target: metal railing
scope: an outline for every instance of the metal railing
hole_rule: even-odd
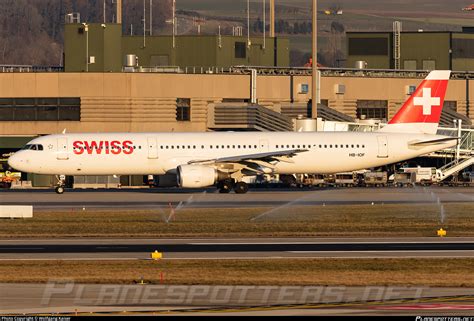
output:
[[[246,75],[250,74],[252,69],[255,69],[259,75],[274,75],[289,76],[293,75],[308,76],[312,75],[312,68],[308,67],[285,67],[263,66],[247,66],[240,65],[236,66],[225,67],[217,66],[143,66],[135,67],[123,67],[121,71],[128,72],[170,73],[199,74],[231,74]],[[355,77],[378,78],[423,78],[427,76],[430,70],[404,70],[382,69],[333,68],[325,67],[318,68],[322,77]],[[24,65],[0,65],[0,72],[64,72],[64,66],[46,66]],[[474,72],[468,71],[453,71],[451,75],[451,79],[474,79]]]
[[[18,72],[22,73],[35,72],[64,72],[64,67],[60,66],[45,66],[23,65],[0,65],[0,72],[5,73],[9,73]]]

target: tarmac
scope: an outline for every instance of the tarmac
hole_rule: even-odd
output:
[[[128,189],[106,190],[67,190],[65,194],[59,195],[50,189],[40,190],[9,190],[0,192],[0,205],[32,205],[39,210],[43,209],[98,208],[122,208],[141,209],[182,205],[188,208],[230,208],[253,207],[274,207],[288,205],[297,206],[332,205],[376,204],[417,204],[442,202],[447,203],[453,202],[464,203],[474,202],[474,188],[424,187],[415,187],[413,188],[334,188],[303,190],[295,189],[254,189],[246,194],[220,194],[214,189],[187,190],[183,189]]]
[[[56,281],[52,280],[46,284],[0,284],[0,314],[51,314],[82,315],[141,315],[245,315],[391,315],[395,314],[418,315],[474,315],[474,288],[434,288],[419,286],[394,287],[388,286],[355,287],[335,286],[229,286],[145,284],[108,284],[104,285],[92,284],[78,284],[66,280]]]
[[[388,238],[380,239],[358,238],[346,239],[342,238],[326,239],[297,238],[277,239],[240,238],[235,239],[125,239],[44,239],[18,240],[0,240],[0,260],[55,260],[59,259],[82,260],[90,259],[97,260],[126,260],[149,259],[151,252],[158,251],[164,253],[164,259],[250,259],[273,258],[411,258],[470,258],[474,257],[474,238],[451,238],[447,239],[423,238]]]
[[[0,284],[0,314],[30,314],[34,313],[76,315],[243,315],[247,316],[270,315],[288,316],[299,315],[368,315],[461,315],[474,315],[474,288],[432,288],[420,286],[393,287],[389,286],[368,287],[276,286],[229,286],[145,284],[117,285],[78,284],[64,279],[59,283],[52,280],[47,284]],[[0,261],[16,260],[147,260],[155,249],[164,252],[164,260],[201,259],[354,258],[461,258],[474,257],[474,238],[295,238],[197,239],[130,239],[126,238],[48,239],[0,239]],[[94,190],[73,190],[59,196],[51,190],[17,190],[0,192],[0,205],[13,204],[31,204],[38,210],[50,210],[79,207],[96,208],[151,208],[171,205],[192,208],[222,208],[295,206],[373,204],[411,204],[443,202],[469,203],[474,201],[474,188],[418,187],[414,188],[347,188],[303,190],[271,189],[255,189],[244,195],[220,194],[213,189],[195,190],[162,189]]]

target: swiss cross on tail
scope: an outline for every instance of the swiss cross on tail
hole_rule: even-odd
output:
[[[441,114],[449,78],[451,71],[432,71],[418,87],[416,90],[400,109],[396,115],[392,119],[381,131],[386,132],[399,132],[424,133],[435,134],[437,129]]]

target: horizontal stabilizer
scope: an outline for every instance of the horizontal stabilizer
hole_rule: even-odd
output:
[[[448,142],[458,140],[460,139],[456,137],[448,137],[450,138],[445,138],[432,140],[422,141],[418,141],[411,143],[408,144],[411,146],[426,146],[442,144]]]

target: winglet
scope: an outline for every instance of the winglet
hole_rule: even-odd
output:
[[[62,132],[63,135],[66,134],[66,130],[67,132],[66,127]]]

